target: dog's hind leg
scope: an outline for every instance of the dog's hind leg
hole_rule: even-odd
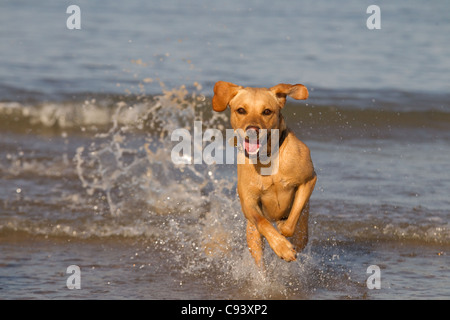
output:
[[[260,269],[264,269],[263,256],[263,240],[261,235],[254,224],[248,220],[247,221],[247,226],[246,230],[247,242],[249,250],[256,263],[256,264]]]

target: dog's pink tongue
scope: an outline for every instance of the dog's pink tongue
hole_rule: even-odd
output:
[[[244,145],[247,152],[247,153],[252,154],[256,153],[258,151],[259,147],[259,143],[257,143],[245,140]]]

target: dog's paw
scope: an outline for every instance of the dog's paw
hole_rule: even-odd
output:
[[[286,220],[280,220],[282,221],[277,221],[277,227],[281,234],[286,237],[290,237],[293,235],[294,231],[294,229],[287,225]]]
[[[288,262],[296,260],[296,254],[297,254],[293,246],[285,237],[281,236],[276,239],[275,239],[270,243],[269,243],[276,254],[281,258]]]

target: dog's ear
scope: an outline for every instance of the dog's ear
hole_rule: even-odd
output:
[[[307,89],[304,85],[300,84],[291,85],[289,84],[279,84],[269,89],[277,96],[277,97],[280,101],[281,105],[281,107],[283,107],[286,101],[286,96],[289,96],[294,99],[299,100],[303,100],[307,99],[309,94]]]
[[[242,87],[229,82],[219,81],[214,85],[214,95],[212,101],[213,110],[219,112],[224,111],[227,107],[228,104],[233,97],[237,94],[238,90]]]

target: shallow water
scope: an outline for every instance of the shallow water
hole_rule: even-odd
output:
[[[382,3],[382,29],[376,34],[365,27],[367,4],[351,0],[346,6],[305,1],[271,10],[257,2],[245,3],[228,2],[218,6],[203,1],[189,7],[178,1],[157,4],[132,2],[103,6],[90,1],[80,2],[83,14],[82,30],[72,32],[65,28],[65,5],[57,7],[46,1],[24,7],[21,3],[9,1],[1,8],[0,19],[7,28],[1,28],[0,84],[0,299],[433,299],[450,298],[449,263],[450,115],[448,82],[444,78],[450,68],[447,39],[450,25],[445,2],[411,7],[408,2]],[[223,132],[229,128],[229,111],[214,114],[211,109],[212,85],[219,79],[247,85],[271,86],[279,82],[303,82],[310,90],[310,99],[301,103],[290,101],[283,110],[288,126],[309,146],[319,181],[311,198],[310,241],[295,263],[282,262],[270,249],[265,250],[266,278],[256,272],[245,242],[245,222],[236,193],[236,165],[174,164],[170,153],[177,142],[170,139],[172,131],[183,128],[193,133],[195,121],[202,121],[203,129],[217,128]],[[81,267],[81,290],[68,290],[66,268],[72,264]],[[368,266],[378,265],[381,273],[381,290],[367,288]],[[418,24],[412,33],[406,20]]]
[[[310,242],[298,261],[290,264],[280,261],[269,249],[265,252],[269,275],[264,279],[256,272],[245,244],[245,223],[236,194],[236,165],[174,165],[169,154],[177,142],[169,139],[168,134],[177,127],[193,129],[194,120],[203,119],[206,127],[226,127],[226,116],[210,113],[210,99],[197,98],[197,94],[181,89],[139,101],[119,99],[14,106],[2,104],[2,122],[29,123],[29,126],[6,126],[3,130],[0,169],[5,183],[1,187],[2,287],[1,294],[6,298],[104,298],[283,299],[447,298],[448,249],[450,241],[446,192],[450,180],[440,179],[448,169],[449,147],[445,136],[446,114],[438,119],[436,128],[399,123],[394,130],[389,130],[383,121],[364,122],[366,111],[338,111],[330,106],[309,106],[299,113],[297,104],[288,104],[285,113],[294,130],[309,145],[319,179],[311,199]],[[64,287],[66,279],[65,268],[74,263],[82,268],[83,289],[78,293]],[[370,290],[365,286],[369,265],[379,265],[382,276],[382,290]],[[348,124],[346,112],[352,115],[351,122],[368,124],[369,129]],[[426,135],[442,137],[431,142],[424,139]],[[75,116],[82,108],[88,117]],[[414,118],[408,111],[401,117]],[[326,122],[320,131],[316,125]]]

